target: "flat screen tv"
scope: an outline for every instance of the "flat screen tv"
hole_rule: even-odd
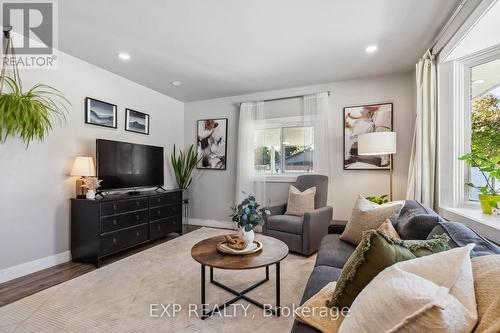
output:
[[[96,153],[97,175],[99,179],[102,179],[100,190],[106,190],[125,189],[145,187],[159,187],[164,185],[164,152],[163,147],[160,147],[100,139],[96,139]]]

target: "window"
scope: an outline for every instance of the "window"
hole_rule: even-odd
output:
[[[500,59],[495,60],[471,67],[470,74],[470,151],[481,158],[488,159],[496,158],[500,156]],[[476,187],[485,186],[487,183],[485,178],[478,168],[472,166],[468,173],[469,182],[474,184]],[[467,187],[469,201],[478,201],[480,192],[477,188]],[[493,180],[493,185],[496,189],[500,189],[500,183]]]
[[[313,171],[314,137],[314,128],[311,126],[290,126],[286,127],[281,127],[265,128],[255,130],[255,151],[254,166],[257,173],[271,174],[294,173],[305,173]]]

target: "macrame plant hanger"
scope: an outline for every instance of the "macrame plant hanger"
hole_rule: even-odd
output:
[[[8,67],[10,62],[12,62],[13,79],[18,85],[22,91],[22,85],[17,64],[14,45],[13,46],[13,41],[11,32],[12,30],[12,26],[4,26],[3,29],[4,38],[7,39],[5,50],[3,57],[3,59],[7,59],[7,61],[2,61],[2,67],[0,73],[0,94],[3,93],[3,89],[7,67]],[[10,60],[8,57],[9,51],[11,55]]]

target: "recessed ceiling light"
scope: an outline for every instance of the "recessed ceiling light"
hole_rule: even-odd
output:
[[[376,51],[377,51],[378,48],[377,45],[371,45],[367,47],[366,47],[365,51],[368,53],[372,53]]]
[[[126,53],[121,52],[116,56],[122,60],[128,60],[130,59],[130,55]]]
[[[485,82],[485,80],[481,79],[479,79],[472,82],[474,84],[481,84]]]
[[[172,81],[171,83],[172,85],[178,87],[176,86],[181,86],[182,84],[182,82],[180,81],[175,80],[177,81]]]

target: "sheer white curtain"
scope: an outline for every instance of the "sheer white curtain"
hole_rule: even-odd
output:
[[[427,206],[434,207],[435,189],[436,161],[437,139],[437,87],[435,59],[431,52],[427,51],[423,58],[416,64],[416,69],[417,103],[415,127],[410,162],[406,198],[412,200],[417,200]]]
[[[237,155],[236,199],[240,203],[246,196],[243,192],[255,194],[257,201],[265,206],[265,183],[263,178],[258,180],[255,179],[255,137],[256,121],[263,119],[264,111],[264,102],[257,102],[253,103],[242,103],[240,107]]]
[[[333,118],[330,106],[330,101],[329,94],[326,92],[304,96],[303,100],[304,110],[304,119],[311,118],[314,128],[314,172],[320,174],[329,176],[329,185],[328,204],[331,205],[333,182],[333,163],[332,159],[333,155],[332,148],[333,150],[332,143],[333,138],[332,131]]]

